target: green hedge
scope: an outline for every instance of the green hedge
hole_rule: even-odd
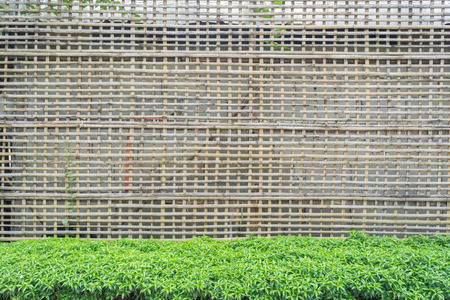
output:
[[[84,241],[73,239],[47,239],[0,244],[0,299],[215,299],[425,299],[450,299],[450,238],[443,236],[428,238],[418,236],[403,240],[385,237],[369,237],[361,232],[352,232],[350,239],[321,239],[300,237],[254,238],[223,242],[215,241],[209,238],[199,238],[183,242],[172,242],[152,240]]]

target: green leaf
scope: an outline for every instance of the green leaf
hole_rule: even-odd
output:
[[[361,236],[348,239],[321,239],[293,236],[282,236],[269,238],[249,237],[245,240],[217,241],[206,237],[196,238],[181,242],[150,240],[127,240],[103,241],[57,238],[24,241],[17,243],[0,244],[0,299],[44,299],[47,294],[49,299],[116,299],[120,298],[156,299],[344,299],[448,299],[448,248],[450,237],[439,238],[445,245],[435,244],[435,239],[423,238],[408,241],[387,237],[366,237],[363,245],[358,240]],[[76,226],[73,213],[63,221],[65,231],[71,231],[71,237],[81,231],[89,231],[85,225]],[[79,235],[83,238],[88,237],[84,234]]]
[[[274,4],[277,5],[282,5],[282,1],[275,1]]]
[[[73,199],[77,197],[76,194],[72,194],[71,197]]]
[[[68,223],[68,220],[66,219],[62,221],[62,223],[65,227]]]
[[[67,202],[66,205],[71,205],[71,202]]]

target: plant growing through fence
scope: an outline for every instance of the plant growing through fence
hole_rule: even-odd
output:
[[[124,5],[121,5],[121,1],[103,0],[96,0],[92,6],[94,9],[99,8],[103,10],[119,10],[119,11],[124,9]],[[29,3],[25,3],[26,7],[32,10],[36,10],[36,12],[29,12],[23,11],[19,14],[39,13],[41,9],[47,9],[51,11],[54,15],[58,16],[60,11],[57,8],[58,5],[55,3],[45,3],[36,5]],[[65,8],[65,10],[70,10],[73,4],[79,3],[82,10],[87,7],[91,0],[62,0],[62,8]]]
[[[71,158],[71,154],[75,151],[71,150],[69,141],[66,138],[62,137],[60,138],[65,141],[65,149],[64,147],[65,153],[65,181],[66,185],[65,188],[65,192],[69,194],[69,199],[66,204],[69,208],[68,212],[73,214],[75,206],[74,203],[76,201],[77,195],[73,189],[73,185],[76,178],[73,175],[73,170],[74,164]],[[61,222],[65,226],[69,225],[69,217],[68,217]]]
[[[274,41],[272,45],[271,41],[264,41],[264,43],[270,46],[274,45],[274,50],[278,50],[282,49],[278,42]],[[263,18],[268,19],[272,18],[272,16],[271,14],[267,14],[262,16]],[[276,35],[271,35],[274,39],[282,37],[282,34],[274,34]],[[270,9],[266,8],[263,8],[262,11],[264,13],[270,13]],[[274,5],[281,5],[283,4],[282,1],[274,1]],[[283,29],[278,28],[273,31],[278,32],[286,31],[287,30]],[[261,9],[258,8],[253,10],[256,13],[261,13]],[[286,46],[282,47],[286,50],[290,50],[291,48]]]
[[[124,6],[121,0],[115,0],[117,1],[109,0],[95,0],[94,5],[89,5],[92,0],[62,0],[62,4],[61,9],[69,11],[71,10],[73,5],[79,5],[82,11],[88,6],[94,9],[101,8],[99,9],[106,11],[124,11]],[[44,10],[50,10],[55,16],[59,16],[59,15],[62,10],[58,10],[58,5],[54,3],[44,3],[36,5],[37,4],[26,3],[26,8],[33,11],[21,11],[20,14],[22,15],[33,14],[37,14]],[[137,24],[143,21],[139,19],[133,21]],[[140,18],[141,15],[134,13],[135,18]],[[0,5],[0,9],[4,9],[4,5]],[[136,28],[136,30],[143,30],[143,28],[139,27],[141,28]],[[123,14],[124,17],[128,15],[128,12]]]

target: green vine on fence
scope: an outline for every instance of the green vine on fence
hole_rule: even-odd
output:
[[[101,10],[110,11],[124,11],[125,8],[121,1],[105,0],[96,0],[94,5],[88,5],[92,0],[62,0],[62,8],[70,12],[72,6],[78,2],[83,11],[86,7],[91,7],[94,9],[100,8]],[[27,9],[36,10],[32,12],[28,11],[24,11],[20,12],[21,15],[34,14],[40,13],[41,11],[46,9],[51,11],[55,16],[59,16],[61,11],[57,7],[61,4],[56,4],[52,3],[35,5],[28,3],[26,5]],[[143,20],[139,19],[134,21],[137,25]],[[141,15],[135,13],[134,16],[136,18],[141,18]],[[123,13],[124,18],[129,13]],[[143,28],[136,28],[136,30],[143,30]],[[5,7],[0,6],[1,10]]]
[[[65,192],[69,194],[69,199],[66,204],[69,208],[68,212],[73,214],[75,207],[75,202],[77,198],[76,192],[73,189],[74,182],[76,179],[73,174],[73,170],[74,164],[71,158],[71,154],[75,152],[71,150],[69,141],[66,138],[62,137],[60,138],[65,141],[65,174],[64,172],[65,178],[66,187]],[[70,225],[69,222],[70,217],[68,217],[61,222],[65,226]]]
[[[274,45],[274,50],[281,50],[282,48],[279,44],[278,42],[274,41],[273,44],[269,41],[264,41],[264,43],[270,46]],[[256,13],[270,13],[270,9],[264,8],[262,10],[258,8],[253,10]],[[273,17],[271,14],[266,14],[261,16],[264,18],[269,19]],[[274,1],[274,5],[281,5],[284,3],[281,1]],[[278,38],[282,37],[282,34],[276,34],[271,36],[274,38]],[[285,29],[280,29],[276,28],[278,29],[273,30],[277,32],[286,31]],[[286,46],[282,47],[286,50],[291,50],[291,48]]]
[[[124,10],[124,6],[121,5],[121,1],[103,0],[96,0],[94,5],[91,6],[95,9],[100,7],[103,10],[113,10],[118,11]],[[27,3],[27,8],[34,10],[38,10],[34,13],[40,12],[38,11],[42,9],[47,9],[51,10],[53,14],[57,16],[59,15],[59,11],[57,8],[58,4],[53,3],[43,4],[38,4],[37,6],[33,4]],[[70,10],[72,5],[69,5],[78,2],[81,4],[81,9],[85,9],[87,7],[91,0],[62,0],[62,5],[66,10]],[[21,12],[21,14],[27,14],[30,12]]]

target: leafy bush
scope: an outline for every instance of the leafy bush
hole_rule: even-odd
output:
[[[73,239],[46,239],[0,244],[0,299],[368,299],[450,299],[450,238],[442,236],[430,238],[415,237],[404,240],[385,237],[371,237],[359,232],[354,232],[349,239],[319,239],[303,237],[278,237],[273,239],[257,238],[222,242],[203,237],[183,242],[173,242],[152,240],[84,241]]]

